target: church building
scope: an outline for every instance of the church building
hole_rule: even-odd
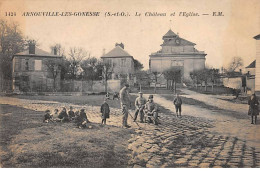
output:
[[[183,81],[187,81],[191,80],[190,76],[190,72],[192,72],[195,70],[205,69],[205,60],[206,60],[205,56],[208,55],[203,52],[205,51],[199,51],[194,47],[196,44],[182,38],[177,34],[175,34],[171,29],[162,37],[163,41],[163,44],[161,44],[162,49],[152,54],[148,57],[150,57],[149,62],[150,71],[153,72],[161,73],[165,70],[169,68],[174,67],[179,68],[181,72],[181,77],[179,80]],[[166,80],[164,79],[162,74],[160,74],[159,82],[162,84],[166,84]]]

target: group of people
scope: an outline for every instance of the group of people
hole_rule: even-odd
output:
[[[135,115],[133,119],[133,120],[135,123],[139,113],[140,117],[140,122],[143,123],[145,118],[144,113],[148,113],[146,114],[152,116],[157,119],[158,117],[158,110],[157,106],[154,102],[153,99],[153,95],[150,95],[147,102],[145,98],[143,98],[143,93],[141,92],[139,92],[139,97],[136,98],[135,103],[136,110],[135,111]],[[121,106],[122,111],[123,115],[122,122],[123,127],[128,128],[130,127],[127,123],[130,105],[131,105],[129,94],[129,86],[128,84],[124,84],[126,85],[121,89],[119,93]]]
[[[58,109],[55,109],[53,114],[50,110],[46,110],[45,113],[43,121],[44,123],[53,122],[75,122],[78,128],[85,128],[90,121],[89,121],[86,113],[84,108],[83,110],[83,108],[79,111],[74,112],[72,106],[70,106],[70,108],[68,112],[67,113],[66,107],[63,107],[60,113]],[[106,124],[106,119],[109,118],[110,110],[109,106],[107,102],[107,98],[106,97],[103,103],[100,108],[101,116],[102,120],[101,122],[102,124]]]
[[[77,127],[82,128],[86,127],[87,123],[90,123],[85,112],[85,109],[82,109],[79,111],[74,112],[72,106],[70,106],[68,113],[65,107],[64,106],[59,114],[59,110],[57,109],[54,110],[54,114],[53,112],[52,114],[50,110],[46,110],[45,113],[43,122],[47,123],[50,122],[75,122],[77,125]]]
[[[148,101],[143,97],[143,93],[141,92],[139,92],[139,97],[136,98],[135,103],[135,109],[136,107],[135,114],[133,120],[135,123],[139,114],[141,124],[142,123],[144,123],[144,119],[146,120],[147,118],[145,117],[148,117],[148,119],[153,118],[156,124],[158,121],[158,108],[156,104],[153,100],[153,95],[149,95],[148,100]],[[130,127],[127,123],[128,116],[129,112],[130,104],[129,90],[129,86],[128,84],[124,84],[126,85],[121,89],[119,94],[120,96],[121,107],[123,115],[122,122],[123,127],[127,127],[126,128]],[[178,94],[177,95],[176,97],[173,101],[174,105],[175,105],[177,117],[180,116],[181,118],[181,112],[182,100]]]

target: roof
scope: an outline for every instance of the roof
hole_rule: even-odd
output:
[[[120,57],[133,57],[133,56],[129,54],[129,53],[119,46],[116,46],[115,48],[110,51],[106,54],[100,57],[103,58],[108,58],[115,57],[113,58]]]
[[[260,38],[260,34],[254,37],[253,38],[257,40],[259,40]]]
[[[255,60],[250,64],[245,68],[255,68],[256,60]]]
[[[184,46],[189,45],[193,45],[193,46],[197,44],[194,43],[179,37],[176,37],[176,38],[169,41],[165,41],[162,45],[170,45],[179,46],[183,45]],[[177,45],[176,41],[178,38],[179,42]]]
[[[166,37],[173,37],[178,36],[170,29],[163,37],[163,38]]]
[[[36,47],[35,48],[35,54],[29,54],[29,49],[26,50],[22,52],[14,54],[13,56],[35,56],[50,57],[61,57],[61,56],[50,54],[52,53],[47,52]]]

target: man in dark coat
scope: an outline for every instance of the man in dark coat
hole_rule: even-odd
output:
[[[254,124],[254,117],[255,119],[255,125],[257,120],[257,115],[259,115],[259,109],[258,111],[259,103],[258,99],[255,94],[254,95],[253,93],[248,101],[249,109],[248,114],[251,115],[252,120],[251,123],[252,124]]]
[[[105,101],[108,99],[105,98],[104,102],[101,106],[100,111],[102,115],[101,114],[102,120],[102,124],[104,124],[105,126],[106,122],[106,119],[109,118],[110,110],[108,103]]]

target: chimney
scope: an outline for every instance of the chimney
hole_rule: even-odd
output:
[[[117,42],[115,46],[120,46],[123,50],[124,48],[124,44],[121,42],[120,44],[118,43]]]
[[[53,49],[54,53],[54,55],[57,55],[57,49],[56,45]]]
[[[35,43],[29,43],[29,54],[35,54]]]

